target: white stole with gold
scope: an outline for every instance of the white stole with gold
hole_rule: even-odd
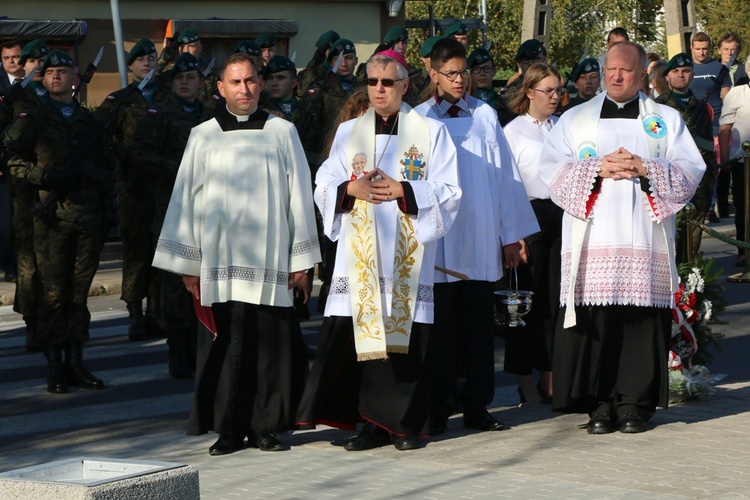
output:
[[[381,288],[389,280],[380,280],[375,204],[356,199],[353,209],[343,217],[343,224],[347,226],[345,233],[345,241],[355,343],[358,361],[387,358],[387,353],[408,353],[411,328],[414,316],[424,246],[418,243],[410,215],[399,212],[396,228],[391,315],[386,317]],[[401,180],[416,181],[427,177],[430,159],[430,130],[427,120],[409,107],[402,103],[397,120],[398,134],[394,137],[401,159]],[[374,131],[375,113],[372,107],[365,115],[354,123],[346,148],[348,160],[366,157],[367,163],[364,170],[368,172],[383,166],[378,163],[386,151],[377,151]]]
[[[602,106],[607,93],[601,93],[594,98],[592,104],[586,108],[586,112],[580,112],[577,117],[577,122],[573,130],[573,136],[576,159],[582,159],[598,156],[599,132],[599,123]],[[667,127],[665,119],[661,114],[658,105],[644,94],[639,92],[639,118],[649,151],[649,159],[664,158],[667,148]],[[572,222],[570,279],[566,297],[566,310],[563,328],[570,328],[576,325],[575,304],[575,289],[583,244],[590,226],[588,220],[573,217]],[[670,240],[665,233],[665,240]],[[666,231],[662,223],[662,230]],[[595,101],[599,105],[593,105]]]

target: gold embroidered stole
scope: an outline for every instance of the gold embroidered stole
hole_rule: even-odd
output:
[[[358,361],[387,358],[387,353],[407,353],[415,310],[424,246],[418,243],[411,216],[398,211],[392,281],[381,276],[380,265],[381,257],[378,252],[376,205],[362,200],[356,200],[353,210],[343,217],[353,326]],[[391,176],[400,180],[418,181],[427,177],[430,147],[430,134],[427,120],[403,103],[398,115],[398,135],[394,137],[401,159],[398,168],[401,177]],[[347,161],[351,161],[353,166],[366,160],[365,172],[374,170],[385,151],[376,151],[374,128],[376,117],[372,108],[354,123],[347,146]],[[392,283],[391,312],[388,316],[382,300],[388,294],[381,287]],[[379,168],[391,175],[394,165],[379,164]]]

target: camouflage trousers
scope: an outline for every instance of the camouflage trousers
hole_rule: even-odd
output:
[[[69,340],[84,340],[88,338],[90,315],[87,306],[88,293],[99,263],[103,239],[101,221],[95,216],[83,223],[78,223],[56,220],[48,225],[38,220],[34,220],[34,249],[36,258],[39,287],[37,314],[37,333],[42,341],[51,344],[60,344]]]
[[[138,301],[148,296],[153,276],[153,270],[151,266],[155,251],[155,240],[151,231],[155,208],[154,196],[148,196],[138,197],[126,192],[120,191],[120,234],[123,246],[122,292],[121,299],[126,302]]]
[[[36,302],[38,283],[36,260],[34,252],[34,222],[33,209],[38,197],[35,189],[25,181],[13,178],[11,182],[11,191],[13,211],[12,222],[17,263],[17,278],[14,303],[14,310],[28,318],[33,318],[36,314]]]

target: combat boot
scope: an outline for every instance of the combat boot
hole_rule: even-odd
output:
[[[192,377],[192,372],[186,358],[185,354],[186,341],[185,334],[187,333],[185,329],[169,329],[167,332],[168,336],[167,341],[169,348],[169,353],[168,364],[170,376],[177,379],[187,379]]]
[[[148,336],[146,331],[143,311],[142,306],[142,301],[138,300],[139,301],[127,302],[127,308],[129,315],[128,338],[132,341],[146,340]]]
[[[68,392],[68,386],[66,380],[62,357],[62,344],[47,345],[45,349],[45,355],[48,361],[47,368],[47,392],[60,394]]]
[[[35,325],[36,323],[35,318],[27,316],[22,317],[26,323],[25,346],[26,352],[31,353],[37,353],[44,352],[44,344],[37,338]]]
[[[77,386],[82,389],[95,390],[103,389],[104,385],[103,381],[95,376],[82,365],[82,361],[83,341],[79,340],[66,341],[66,356],[64,373],[69,385]]]

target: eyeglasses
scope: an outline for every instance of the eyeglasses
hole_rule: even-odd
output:
[[[446,77],[450,82],[454,82],[459,75],[460,75],[462,79],[467,79],[469,76],[471,71],[469,68],[465,68],[459,71],[450,71],[446,73],[436,70],[436,72]]]
[[[386,79],[368,78],[367,81],[368,86],[377,86],[379,82],[385,87],[393,87],[395,83],[404,80],[403,78],[399,79]]]
[[[478,66],[471,68],[471,73],[474,74],[494,74],[495,70],[494,66],[492,65],[488,65],[490,66]]]
[[[565,92],[565,89],[562,87],[556,87],[558,88],[544,89],[534,89],[536,88],[529,89],[535,91],[544,93],[547,97],[552,98],[556,93],[558,96],[562,96]]]

